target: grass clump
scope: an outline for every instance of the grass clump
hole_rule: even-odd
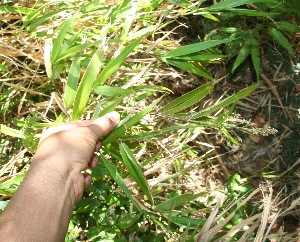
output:
[[[292,211],[297,211],[299,201],[297,192],[289,191],[292,196],[283,204],[273,190],[281,191],[281,180],[287,173],[282,174],[280,169],[270,171],[269,163],[262,167],[255,166],[255,160],[266,155],[266,145],[278,147],[281,142],[265,144],[264,135],[276,136],[276,131],[262,117],[258,107],[263,104],[259,101],[267,91],[261,80],[266,82],[278,101],[280,96],[273,93],[276,87],[261,71],[264,59],[262,48],[266,41],[275,41],[292,58],[296,58],[295,42],[297,38],[297,15],[292,7],[294,1],[220,1],[213,5],[208,1],[130,1],[111,2],[87,1],[54,1],[4,2],[0,8],[2,49],[10,50],[0,55],[1,97],[1,165],[0,179],[1,209],[5,206],[23,178],[36,145],[37,139],[44,128],[79,119],[94,119],[114,110],[120,112],[122,120],[119,126],[109,135],[103,139],[103,147],[99,153],[100,166],[92,171],[93,183],[85,192],[85,196],[76,206],[71,220],[66,240],[149,241],[244,241],[251,238],[260,241],[276,237],[277,233],[272,231],[279,216],[283,218]],[[190,19],[203,22],[204,33],[194,38],[183,36],[181,30],[187,26],[183,21]],[[250,58],[255,78],[236,81],[227,72],[239,73]],[[282,20],[285,11],[293,12],[294,18]],[[294,115],[281,105],[285,115]],[[273,156],[270,164],[280,165]],[[271,182],[277,180],[279,184],[272,189]],[[250,149],[262,145],[260,152]],[[255,173],[246,168],[253,164]]]

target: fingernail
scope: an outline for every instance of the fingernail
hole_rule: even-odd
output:
[[[113,121],[115,123],[119,123],[120,119],[120,114],[118,112],[114,111],[112,112],[111,112],[105,115],[107,117]]]

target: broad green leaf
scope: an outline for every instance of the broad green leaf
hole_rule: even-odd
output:
[[[76,56],[78,57],[75,57],[70,68],[70,70],[67,78],[64,96],[64,101],[66,105],[66,107],[71,108],[76,95],[76,92],[80,76],[80,70],[81,72],[80,63],[80,57]]]
[[[94,86],[98,86],[103,85],[106,81],[119,67],[123,62],[125,59],[134,49],[140,42],[143,38],[145,36],[143,36],[141,37],[130,44],[124,48],[124,50],[115,58],[109,62],[101,72],[95,82]]]
[[[9,127],[3,124],[0,124],[0,133],[2,133],[9,136],[19,138],[23,138],[23,132],[21,130],[17,130]]]
[[[126,214],[123,215],[122,213],[123,216],[121,216],[118,222],[118,227],[123,230],[131,227],[138,221],[141,216],[141,214],[133,214],[130,213]]]
[[[235,7],[247,4],[261,2],[278,3],[278,0],[225,0],[220,2],[219,2],[215,4],[210,7],[210,10],[221,10]]]
[[[278,27],[279,28],[285,31],[292,32],[300,33],[298,32],[300,32],[300,27],[291,23],[283,21],[284,22],[276,22],[276,24]]]
[[[187,93],[171,102],[163,107],[160,111],[162,111],[166,114],[172,114],[177,113],[193,105],[201,100],[207,95],[210,93],[213,88],[212,82],[208,82],[203,85]]]
[[[111,142],[122,136],[124,134],[126,130],[130,128],[138,122],[147,114],[154,108],[161,99],[162,98],[159,98],[143,110],[138,113],[130,118],[125,122],[118,127],[109,134],[102,142],[103,145],[106,145]]]
[[[258,86],[257,84],[254,84],[242,90],[230,97],[205,109],[201,111],[197,114],[192,117],[192,119],[195,119],[204,116],[208,115],[211,113],[216,111],[233,103],[245,97],[254,91]]]
[[[80,52],[84,50],[89,47],[94,46],[96,46],[100,44],[102,42],[98,41],[96,41],[92,43],[87,43],[79,45],[74,46],[63,52],[58,56],[56,60],[54,60],[53,64],[55,64],[60,61],[68,58],[75,55]]]
[[[83,198],[77,203],[74,209],[75,212],[78,213],[83,213],[90,212],[98,208],[102,203],[102,201],[91,198]]]
[[[247,40],[245,41],[247,42],[245,42],[243,47],[241,49],[236,59],[232,69],[232,73],[234,73],[237,68],[248,58],[250,50],[250,47]]]
[[[0,210],[6,209],[4,208],[8,205],[9,201],[0,201]]]
[[[139,208],[132,196],[129,190],[125,184],[123,178],[119,173],[117,169],[105,158],[103,154],[100,154],[100,159],[102,163],[106,168],[116,183],[117,183],[127,196],[138,209],[140,209]]]
[[[202,85],[203,86],[198,87],[195,89],[174,100],[161,108],[160,111],[164,112],[165,111],[172,109],[181,104],[185,102],[190,99],[194,98],[196,96],[204,90],[212,90],[213,87],[212,82],[208,82]]]
[[[139,187],[144,193],[147,197],[150,203],[153,204],[153,199],[150,191],[148,185],[147,181],[140,166],[137,162],[133,154],[130,150],[126,144],[121,142],[120,145],[120,150],[123,161],[127,168],[129,173],[133,178],[136,182]]]
[[[207,193],[200,193],[198,194],[186,194],[175,197],[161,203],[157,205],[155,209],[158,211],[171,211],[175,208],[179,206],[183,205],[189,202],[191,202],[199,197]]]
[[[250,52],[251,57],[252,61],[256,74],[257,80],[259,79],[260,73],[260,55],[259,44],[257,40],[253,39],[251,39]]]
[[[76,95],[74,103],[72,116],[72,120],[77,120],[84,111],[84,110],[89,99],[90,94],[92,90],[93,84],[99,71],[102,61],[103,55],[104,55],[103,51],[99,51],[97,50],[94,54],[80,82]]]
[[[217,40],[205,41],[198,43],[182,46],[170,51],[165,54],[165,57],[169,58],[173,58],[176,57],[190,54],[208,49],[219,45],[231,41],[230,39],[225,39],[221,40]]]
[[[73,21],[79,16],[79,12],[76,12],[73,16],[61,24],[60,29],[56,38],[53,44],[51,55],[51,62],[54,62],[61,48],[61,46],[63,42],[68,31],[75,22]]]
[[[269,35],[277,42],[283,47],[287,50],[288,50],[289,53],[294,56],[295,55],[292,47],[290,43],[286,37],[279,31],[276,29],[272,27],[271,26],[268,30]]]
[[[171,65],[175,66],[181,69],[198,75],[208,79],[211,80],[213,79],[204,69],[197,65],[191,62],[186,61],[182,61],[171,59],[166,59],[167,63]]]

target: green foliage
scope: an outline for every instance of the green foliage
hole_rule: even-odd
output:
[[[33,115],[28,115],[25,120],[22,130],[23,135],[22,140],[24,145],[27,149],[28,151],[33,152],[36,150],[39,140],[36,136],[37,132],[35,128],[33,126],[39,119],[36,115],[32,114]]]

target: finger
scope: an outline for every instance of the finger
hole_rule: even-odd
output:
[[[120,120],[120,116],[119,113],[114,111],[114,112],[109,113],[102,117],[95,120],[89,125],[86,127],[88,127],[95,133],[98,138],[108,135],[118,124]]]
[[[95,146],[94,152],[95,152],[99,151],[102,145],[101,142],[98,141]]]
[[[40,143],[49,136],[62,131],[73,129],[78,127],[82,127],[90,125],[94,120],[83,120],[81,121],[77,121],[64,124],[60,125],[56,127],[52,127],[48,129],[45,131],[40,139]]]
[[[91,184],[92,180],[92,179],[91,175],[87,173],[83,173],[84,179],[84,186],[85,188],[89,186]]]
[[[97,155],[93,155],[92,158],[91,158],[89,163],[88,164],[88,168],[96,168],[98,165],[99,164],[98,157]]]

